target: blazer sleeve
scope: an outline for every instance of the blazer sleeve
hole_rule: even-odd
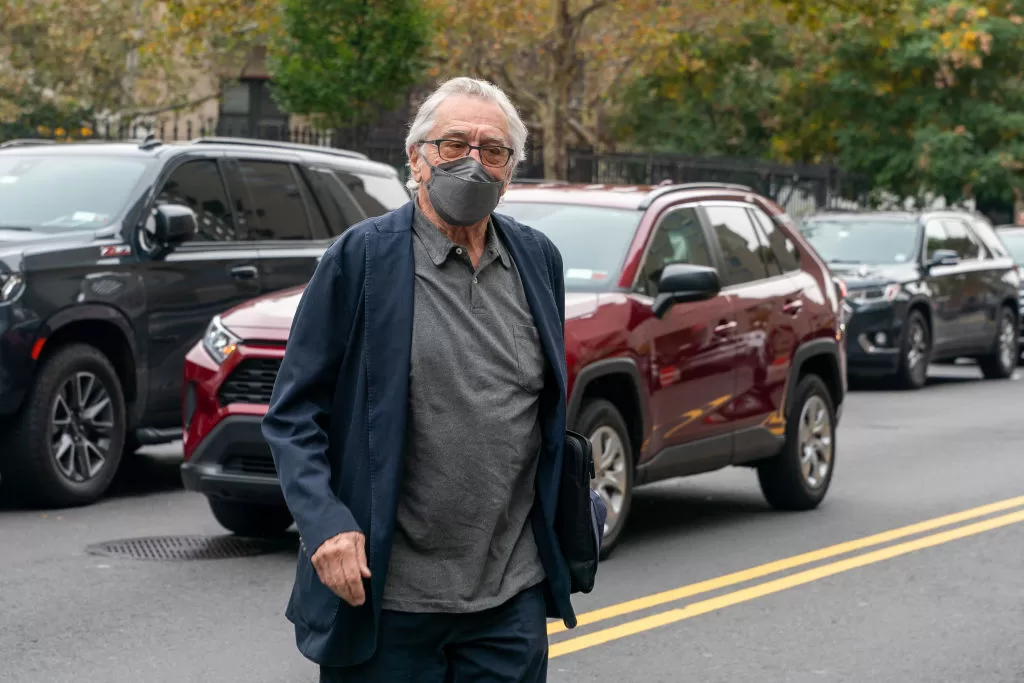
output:
[[[330,411],[356,307],[353,302],[360,288],[353,276],[345,277],[338,261],[345,236],[324,254],[302,296],[292,323],[284,357],[274,387],[268,411],[262,422],[262,431],[272,453],[286,503],[292,513],[309,555],[313,555],[323,542],[340,533],[361,530],[349,509],[337,496],[331,484],[331,466],[328,456]]]
[[[565,319],[565,296],[563,259],[558,249],[550,239],[544,236],[544,240],[549,263],[549,272],[551,279],[552,290],[555,296],[561,323],[564,329]]]

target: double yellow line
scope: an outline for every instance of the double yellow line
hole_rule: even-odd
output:
[[[575,637],[552,643],[549,647],[549,657],[562,656],[785,590],[854,569],[952,541],[1024,521],[1024,508],[998,516],[888,546],[768,581]],[[849,553],[870,548],[1024,506],[1024,495],[827,547],[689,585],[601,608],[578,615],[578,628],[678,601],[686,598],[732,586]],[[567,630],[560,621],[548,624],[549,637]]]

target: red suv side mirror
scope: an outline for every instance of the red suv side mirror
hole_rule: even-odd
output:
[[[659,318],[663,317],[673,305],[710,299],[720,293],[721,285],[717,270],[710,267],[680,263],[665,265],[659,280],[659,293],[655,299],[653,306],[654,315]]]

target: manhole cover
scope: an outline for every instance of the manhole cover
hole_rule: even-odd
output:
[[[241,558],[277,552],[291,547],[288,540],[267,540],[246,538],[231,536],[162,536],[117,540],[96,544],[88,547],[87,552],[98,555],[126,557],[139,560],[178,561]]]

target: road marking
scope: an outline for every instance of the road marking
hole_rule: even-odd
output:
[[[1024,505],[1024,496],[1019,496],[898,528],[782,559],[711,579],[612,605],[578,615],[576,628],[612,618],[727,587],[854,551],[867,548],[972,519]],[[560,620],[548,623],[548,635],[554,635],[568,630]]]
[[[1011,513],[887,547],[783,577],[743,589],[605,629],[553,644],[549,648],[549,658],[561,656],[671,624],[848,571],[920,550],[1024,521],[1024,509]]]

